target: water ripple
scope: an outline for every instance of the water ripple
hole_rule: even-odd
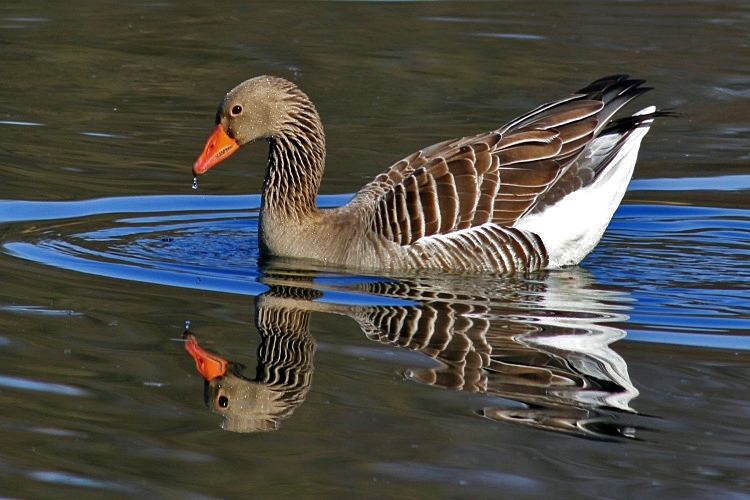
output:
[[[258,295],[269,289],[260,279],[257,232],[259,196],[210,196],[198,195],[123,197],[61,202],[0,201],[0,219],[9,224],[3,244],[4,251],[16,257],[74,271],[121,279],[245,295]],[[598,249],[582,263],[605,285],[621,287],[638,302],[629,321],[631,340],[750,350],[747,334],[750,329],[750,300],[747,295],[747,285],[750,281],[750,210],[671,205],[630,204],[619,209]],[[345,304],[372,304],[385,299],[352,291],[354,287],[337,285],[361,283],[369,278],[332,272],[325,275],[333,284],[320,300]],[[320,196],[319,205],[329,207],[344,204],[352,195]]]
[[[25,378],[0,375],[0,387],[38,392],[44,392],[67,396],[75,396],[80,397],[89,395],[86,391],[75,387],[56,383],[50,383],[42,382]]]

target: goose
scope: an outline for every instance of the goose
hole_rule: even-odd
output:
[[[406,271],[439,270],[452,272],[519,273],[577,265],[597,245],[621,201],[632,176],[640,144],[655,118],[669,113],[649,106],[631,115],[612,118],[628,102],[652,89],[626,75],[611,75],[595,81],[567,97],[540,106],[493,131],[441,142],[416,152],[392,165],[359,190],[347,204],[333,209],[319,209],[315,203],[324,171],[326,148],[322,122],[312,100],[294,83],[279,77],[263,75],[244,81],[225,95],[216,112],[216,124],[192,170],[194,176],[201,175],[245,145],[261,139],[269,141],[269,154],[262,187],[258,238],[261,255],[314,260],[324,264],[371,271]]]

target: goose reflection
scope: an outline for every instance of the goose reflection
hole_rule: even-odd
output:
[[[572,435],[600,439],[636,439],[635,413],[629,404],[639,393],[630,380],[624,359],[609,347],[626,333],[612,324],[626,320],[627,295],[597,286],[586,270],[576,268],[569,271],[541,274],[533,278],[506,280],[445,276],[352,283],[283,269],[267,270],[263,280],[270,290],[256,298],[255,322],[261,338],[255,379],[242,376],[242,367],[199,348],[195,337],[186,331],[186,345],[206,383],[206,403],[213,411],[224,416],[224,429],[242,432],[277,429],[282,420],[289,417],[303,401],[311,385],[315,344],[309,329],[310,316],[313,311],[346,315],[355,320],[366,336],[373,341],[423,353],[439,362],[435,368],[405,369],[403,374],[407,379],[428,385],[491,396],[497,405],[473,410],[483,417]],[[365,293],[372,305],[339,304],[329,298],[334,292]]]
[[[195,361],[197,369],[205,380],[204,399],[207,406],[214,412],[224,416],[222,428],[237,432],[250,432],[276,430],[283,419],[288,418],[304,400],[310,388],[312,378],[315,343],[310,333],[309,324],[310,313],[305,308],[295,307],[293,296],[301,305],[312,300],[321,293],[308,289],[287,290],[276,286],[284,299],[291,299],[291,303],[283,305],[265,304],[275,298],[272,290],[256,299],[256,326],[262,338],[257,353],[256,375],[253,379],[243,376],[244,366],[227,360],[200,347],[196,338],[189,330],[184,333],[185,347]]]

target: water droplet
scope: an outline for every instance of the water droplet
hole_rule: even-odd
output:
[[[193,190],[197,190],[198,188],[198,184],[197,177],[194,177],[192,187]]]

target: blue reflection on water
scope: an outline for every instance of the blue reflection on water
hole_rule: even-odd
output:
[[[726,176],[703,177],[695,177],[675,179],[637,179],[630,182],[630,190],[657,191],[685,191],[689,190],[712,191],[733,191],[746,190],[750,189],[750,175],[724,175]]]
[[[66,396],[75,396],[80,397],[89,395],[86,391],[72,386],[55,383],[49,383],[18,377],[0,375],[0,387],[20,390],[51,393]]]
[[[750,264],[750,210],[670,205],[623,205],[616,214],[600,246],[584,262],[602,282],[628,287],[637,304],[630,314],[628,340],[735,349],[750,349]]]
[[[258,195],[224,196],[186,195],[124,197],[62,202],[0,201],[0,220],[24,228],[11,234],[2,245],[6,252],[17,257],[65,269],[114,278],[243,295],[259,295],[269,288],[259,281],[263,274],[258,264],[257,220],[260,200]],[[582,263],[603,286],[618,286],[637,301],[628,321],[629,340],[750,350],[750,293],[750,210],[674,205],[629,204],[619,208],[600,246]],[[354,285],[378,278],[334,272],[320,274],[315,281],[328,289],[319,301],[345,304],[403,304],[407,302],[353,291]],[[319,204],[326,208],[346,203],[352,195],[319,196]],[[665,185],[665,181],[634,181],[636,190]],[[718,184],[735,187],[748,176],[734,176]],[[23,222],[38,221],[30,231]],[[55,221],[46,228],[42,221]]]

